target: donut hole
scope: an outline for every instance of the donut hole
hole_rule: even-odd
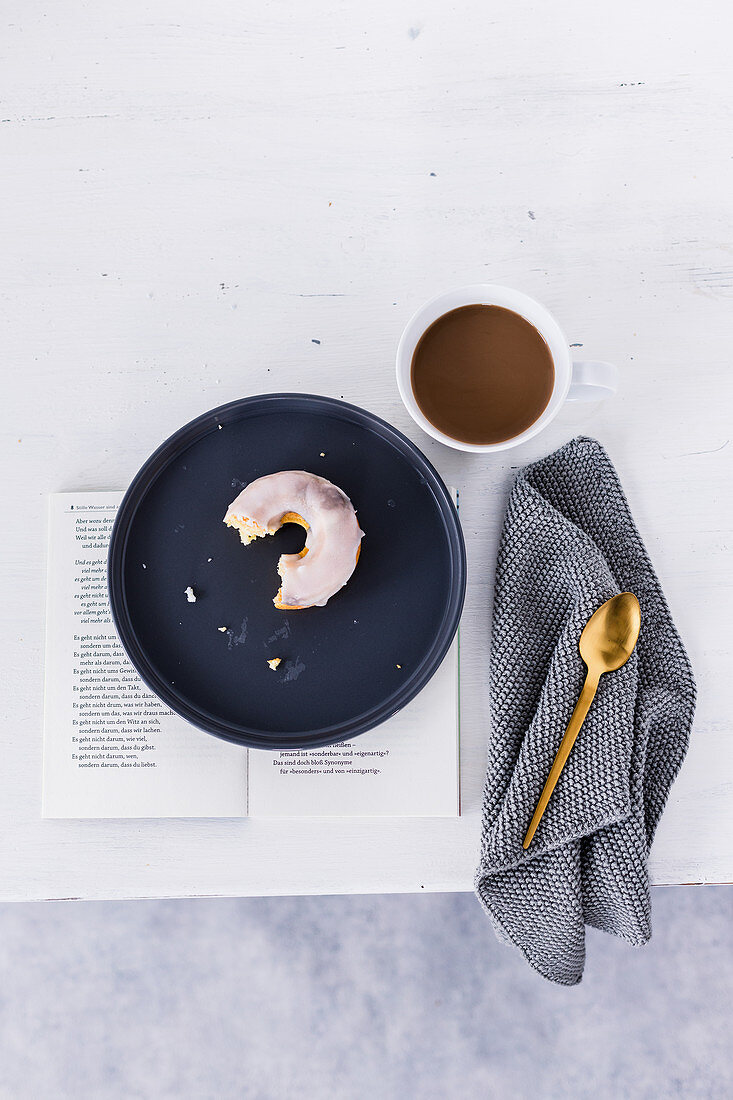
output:
[[[289,511],[283,514],[280,520],[280,527],[290,524],[297,525],[304,529],[306,536],[309,529],[309,525],[305,519],[297,513]],[[308,552],[308,548],[303,544],[300,549],[291,551],[291,553],[295,554],[299,557],[304,557]]]
[[[295,512],[290,511],[283,514],[278,525],[280,530],[287,525],[296,525],[301,527],[304,531],[306,535],[310,528],[308,523],[302,516]],[[289,606],[282,603],[282,587],[280,587],[273,601],[277,610],[291,611],[303,609],[296,606]],[[291,551],[289,555],[282,555],[278,563],[278,571],[282,578],[283,574],[281,568],[283,559],[288,556],[296,556],[301,558],[308,554],[308,548],[303,545],[299,551],[295,550]]]

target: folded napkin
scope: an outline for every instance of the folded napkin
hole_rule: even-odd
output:
[[[693,672],[608,454],[596,440],[580,437],[519,473],[509,499],[497,564],[490,670],[492,724],[484,798],[481,855],[475,887],[500,939],[519,948],[529,963],[548,979],[571,986],[581,980],[585,957],[585,923],[641,946],[651,937],[648,852],[668,794],[687,749],[696,696]],[[586,675],[577,644],[586,620],[606,600],[624,589],[637,594],[643,623],[635,652],[622,669],[603,675],[594,701],[527,853],[521,844]]]

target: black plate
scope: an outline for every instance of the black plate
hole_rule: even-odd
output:
[[[457,630],[465,592],[465,548],[455,508],[439,475],[419,450],[393,427],[362,409],[325,397],[274,393],[240,400],[208,412],[176,432],[144,464],[121,503],[111,539],[108,570],[111,610],[123,645],[143,680],[167,705],[194,725],[226,740],[258,748],[309,748],[347,740],[387,719],[414,697],[437,670]],[[359,563],[349,583],[322,608],[280,612],[271,603],[279,585],[276,564],[280,554],[298,552],[304,541],[303,529],[289,524],[274,536],[243,547],[236,532],[222,524],[224,513],[243,485],[263,475],[285,469],[304,469],[329,478],[353,500],[364,535]],[[184,593],[191,584],[198,600],[189,604]],[[265,661],[280,656],[281,666],[273,672]]]

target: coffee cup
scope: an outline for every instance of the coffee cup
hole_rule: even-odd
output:
[[[594,402],[602,400],[613,394],[617,387],[617,368],[610,363],[595,361],[573,361],[569,345],[557,321],[544,306],[521,292],[499,285],[477,284],[463,287],[437,295],[420,307],[407,324],[398,345],[396,361],[397,382],[402,401],[414,421],[429,435],[448,446],[465,452],[482,453],[498,452],[520,445],[540,433],[555,417],[565,402]],[[518,433],[494,442],[466,442],[433,424],[421,407],[416,396],[413,381],[413,360],[421,340],[432,326],[454,310],[481,306],[493,306],[516,315],[534,329],[544,343],[553,369],[547,384],[549,395],[540,414]],[[486,375],[491,373],[490,356]]]

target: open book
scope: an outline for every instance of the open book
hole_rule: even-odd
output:
[[[433,679],[409,705],[382,725],[348,743],[302,752],[247,750],[217,739],[187,724],[147,689],[131,665],[115,633],[107,600],[106,561],[109,539],[122,492],[55,494],[49,501],[49,556],[43,798],[44,818],[223,817],[265,816],[454,816],[459,814],[458,671],[457,638]]]

